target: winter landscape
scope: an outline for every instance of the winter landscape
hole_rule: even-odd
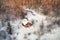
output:
[[[60,0],[0,0],[0,40],[60,40]]]

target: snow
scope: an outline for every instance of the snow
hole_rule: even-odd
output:
[[[42,36],[41,36],[40,40],[60,40],[60,30],[59,32],[60,28],[57,28],[53,30],[52,31],[51,33],[47,33]]]
[[[44,33],[41,37],[40,34],[40,30],[41,32],[40,24],[41,26],[43,21],[44,25],[44,31],[46,31],[47,27],[46,26],[52,23],[50,21],[49,23],[46,19],[46,16],[40,14],[31,9],[25,9],[27,13],[27,16],[26,14],[25,19],[21,19],[17,18],[16,20],[12,21],[10,21],[10,23],[12,27],[12,35],[8,34],[7,30],[7,26],[5,22],[5,26],[3,28],[1,22],[0,24],[0,33],[3,35],[1,37],[0,35],[0,40],[26,40],[30,39],[31,40],[37,40],[35,39],[42,40],[60,40],[60,35],[59,37],[60,33],[60,30],[59,32],[60,28],[56,28],[52,30],[50,31],[52,32]],[[26,28],[21,24],[25,24],[24,25],[28,23],[29,22],[33,24],[31,27]],[[27,39],[25,39],[24,38],[24,36],[27,36]],[[33,32],[36,32],[38,34],[33,34]],[[28,37],[28,33],[31,33],[30,37],[29,35]],[[6,36],[6,39],[3,38],[4,35]],[[4,31],[2,32],[1,33],[2,30]],[[53,26],[55,26],[54,24]],[[4,34],[4,33],[5,33],[6,34]],[[14,38],[15,38],[16,39],[14,39]]]

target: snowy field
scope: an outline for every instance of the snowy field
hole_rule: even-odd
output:
[[[48,17],[48,16],[44,16],[45,15],[40,14],[31,9],[26,9],[26,13],[27,15],[26,14],[24,19],[20,19],[20,18],[18,18],[13,21],[10,20],[10,21],[2,23],[0,20],[0,40],[60,40],[60,24],[58,25],[57,23],[55,23],[56,20],[55,20],[56,18],[55,17]],[[59,21],[60,19],[59,18],[57,18],[57,21]],[[28,25],[27,27],[26,25]],[[10,27],[12,28],[10,29]],[[29,23],[29,24],[26,24]],[[60,22],[59,23],[60,23]],[[53,24],[54,23],[54,24]],[[30,24],[31,24],[31,25]],[[8,28],[8,29],[7,29]]]

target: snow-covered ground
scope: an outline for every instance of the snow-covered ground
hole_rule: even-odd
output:
[[[52,23],[53,20],[48,21],[47,19],[46,21],[47,16],[45,16],[34,11],[35,10],[30,9],[26,9],[27,16],[26,14],[24,19],[21,19],[17,18],[17,19],[13,21],[9,21],[10,24],[12,29],[12,34],[9,34],[7,30],[8,25],[6,24],[8,23],[7,21],[4,26],[3,28],[1,21],[0,24],[0,40],[60,40],[60,27],[56,24],[57,25],[53,24]],[[26,25],[28,22],[32,24],[31,26],[26,28],[24,25]],[[52,26],[47,26],[50,25]],[[49,16],[49,18],[50,18],[50,17]],[[9,29],[8,28],[8,30],[9,30]]]

